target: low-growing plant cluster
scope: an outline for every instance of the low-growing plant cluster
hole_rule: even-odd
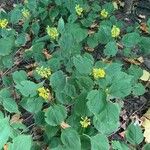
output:
[[[0,149],[9,150],[36,150],[44,148],[50,150],[109,150],[110,148],[116,150],[124,150],[137,149],[142,142],[143,149],[148,150],[150,146],[148,140],[144,142],[143,130],[138,122],[133,120],[127,122],[124,134],[120,140],[112,137],[119,132],[121,127],[121,114],[124,104],[124,99],[128,96],[139,96],[144,94],[147,90],[144,85],[146,83],[139,79],[143,76],[143,70],[140,65],[135,63],[129,64],[122,60],[126,59],[135,60],[141,56],[150,55],[150,20],[146,22],[147,29],[147,33],[143,34],[138,23],[130,25],[115,16],[118,11],[115,3],[96,0],[25,0],[24,3],[15,4],[10,13],[1,8],[0,17],[0,63],[1,75],[0,106],[1,110],[0,115]],[[31,132],[33,126],[39,128],[42,133],[42,141],[36,140]],[[27,126],[22,119],[25,112],[29,112],[33,119],[30,126]]]

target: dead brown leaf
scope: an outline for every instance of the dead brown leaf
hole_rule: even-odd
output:
[[[71,126],[63,121],[60,125],[61,127],[61,128],[65,129],[71,127]]]
[[[22,123],[23,119],[22,120],[20,114],[14,114],[11,118],[10,122],[11,124],[14,123]]]

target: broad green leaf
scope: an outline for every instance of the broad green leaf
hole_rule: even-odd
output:
[[[143,135],[142,130],[137,124],[131,123],[128,127],[125,134],[126,136],[127,141],[134,145],[140,144],[143,140],[144,139]]]
[[[4,98],[10,98],[11,97],[11,93],[10,92],[7,88],[4,88],[0,90],[0,98],[1,102]]]
[[[129,95],[130,94],[132,89],[132,85],[131,81],[133,77],[134,76],[127,75],[126,73],[122,72],[118,72],[112,79],[112,84],[109,89],[108,92],[109,90],[109,94],[115,97],[121,98],[125,98],[124,97]]]
[[[123,36],[122,41],[123,44],[127,47],[133,47],[139,43],[140,41],[140,35],[138,33],[134,32],[132,33],[127,33],[127,34]]]
[[[28,96],[32,97],[36,95],[37,93],[37,89],[41,86],[33,82],[28,80],[23,80],[25,81],[21,81],[19,85],[18,83],[16,86],[16,90],[17,88],[21,93],[23,96],[28,97]]]
[[[126,144],[122,142],[118,141],[112,141],[112,148],[115,150],[130,150]]]
[[[100,132],[104,134],[110,134],[115,131],[116,131],[119,126],[119,117],[120,109],[119,105],[114,103],[108,102],[106,105],[106,106],[102,112],[98,115],[95,115],[93,121],[94,127]]]
[[[87,94],[88,93],[83,93],[78,96],[80,97],[77,97],[75,102],[74,111],[76,114],[76,115],[81,116],[88,116],[90,113],[89,109],[88,109],[86,104],[87,102],[87,98],[86,100]]]
[[[87,43],[90,48],[94,48],[98,45],[98,41],[97,34],[96,34],[89,36],[87,39]]]
[[[18,136],[13,139],[13,143],[9,143],[8,150],[30,150],[32,146],[32,137],[28,135],[20,135]]]
[[[104,50],[104,54],[109,57],[111,56],[115,56],[118,50],[118,48],[116,42],[112,42],[114,41],[107,43],[107,45],[106,45]]]
[[[22,14],[21,10],[17,7],[15,7],[11,12],[10,20],[12,24],[14,24],[18,23],[21,18],[22,18]]]
[[[6,144],[9,137],[11,133],[11,127],[10,127],[8,118],[3,118],[5,119],[0,119],[0,149],[2,149],[4,145],[5,144]]]
[[[50,78],[50,84],[55,91],[60,91],[64,89],[66,82],[66,77],[62,71],[58,71],[54,73],[53,73]]]
[[[38,22],[34,22],[33,24],[32,22],[32,28],[31,26],[32,32],[36,35],[38,35],[40,28],[40,26]]]
[[[150,148],[150,144],[145,144],[143,148],[143,150],[149,150]]]
[[[58,21],[58,30],[61,34],[62,33],[65,27],[65,24],[63,18],[61,17]]]
[[[69,128],[67,128],[63,130],[61,136],[62,143],[63,143],[66,150],[81,150],[81,143],[80,138],[77,132],[78,131],[73,130],[75,129]]]
[[[150,55],[150,43],[149,45],[150,41],[150,37],[141,37],[141,41],[140,41],[139,45],[143,53],[148,55],[149,53]]]
[[[19,113],[18,106],[14,99],[10,98],[4,98],[3,101],[3,106],[8,112],[13,113]]]
[[[89,91],[93,89],[94,84],[93,80],[89,77],[81,76],[83,77],[77,77],[77,80],[76,81],[78,85],[79,89],[83,90],[83,91],[87,90],[85,91]]]
[[[27,36],[29,36],[25,33],[20,33],[15,41],[15,44],[19,47],[20,46],[24,46],[27,41]]]
[[[91,138],[91,150],[109,150],[109,143],[108,139],[105,135],[101,134],[98,134],[92,137]]]
[[[55,136],[59,130],[59,127],[55,126],[46,125],[45,128],[44,133],[44,137],[45,135],[47,139],[48,138],[50,141],[51,139],[51,138]]]
[[[132,75],[133,76],[134,76],[133,80],[136,81],[143,75],[143,71],[139,66],[135,65],[131,65],[129,69],[128,70],[128,74]]]
[[[66,95],[73,98],[76,97],[76,89],[74,85],[72,84],[66,83],[65,87],[64,88],[64,93],[66,93]]]
[[[42,106],[44,102],[40,97],[38,98],[23,98],[20,103],[21,106],[26,110],[32,113],[36,113],[40,111],[42,108]]]
[[[98,41],[102,44],[105,44],[109,42],[109,40],[110,42],[112,38],[111,35],[111,27],[107,26],[106,26],[102,25],[104,26],[100,26],[98,33],[96,33],[98,37]]]
[[[34,12],[35,10],[36,12],[37,5],[37,1],[35,0],[30,0],[32,1],[28,1],[27,6],[30,10]]]
[[[7,37],[5,38],[1,38],[0,41],[0,56],[4,56],[10,54],[14,45],[14,38],[12,37]]]
[[[138,84],[135,84],[132,90],[134,95],[139,96],[144,94],[145,92],[145,87],[140,83],[136,83]]]
[[[19,71],[15,71],[12,75],[13,79],[16,84],[18,84],[22,81],[27,80],[27,73],[23,70]]]
[[[67,116],[67,112],[64,106],[60,105],[52,105],[54,106],[50,106],[45,113],[45,118],[46,116],[45,120],[49,125],[54,126],[60,125],[62,121],[63,122],[66,118]]]
[[[91,148],[91,144],[90,140],[89,135],[83,134],[85,135],[81,135],[80,137],[81,141],[81,150],[87,150],[87,146],[89,148]]]
[[[73,62],[77,70],[80,74],[85,74],[89,75],[91,72],[93,65],[93,61],[87,57],[85,56],[78,55],[73,57]]]
[[[103,110],[105,107],[107,102],[106,99],[106,95],[103,91],[99,90],[92,90],[92,92],[91,90],[87,96],[88,101],[87,104],[88,109],[94,114],[98,114],[103,111]]]
[[[11,55],[5,55],[7,56],[3,56],[2,59],[2,60],[4,67],[9,68],[11,68],[12,67],[14,62],[13,61],[13,56]]]

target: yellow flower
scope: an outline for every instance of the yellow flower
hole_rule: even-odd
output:
[[[76,5],[75,10],[78,15],[81,16],[83,12],[83,8],[79,6],[81,5],[78,5],[80,4]]]
[[[103,18],[107,18],[108,17],[108,13],[104,8],[100,13],[101,17]]]
[[[23,17],[28,19],[30,17],[30,13],[27,9],[23,9],[22,12]]]
[[[42,87],[40,88],[38,88],[39,96],[46,100],[48,100],[50,93],[49,89]]]
[[[46,31],[47,29],[47,33],[52,39],[56,39],[59,35],[57,28],[53,27],[51,27],[47,26]]]
[[[4,27],[5,29],[8,24],[8,20],[6,19],[0,19],[0,28],[2,28],[3,29]]]
[[[38,67],[37,66],[36,71],[41,77],[46,78],[48,78],[52,73],[51,74],[51,69],[50,68],[46,68],[45,66],[45,69],[42,65],[42,67]]]
[[[85,118],[81,117],[81,119],[80,123],[83,128],[87,128],[90,124],[91,125],[90,119],[88,119],[87,115]]]
[[[100,68],[96,69],[98,68],[94,68],[93,71],[93,75],[95,79],[102,78],[104,78],[106,74],[104,70],[105,69]]]
[[[114,25],[113,26],[111,31],[112,37],[118,37],[120,34],[120,29]]]

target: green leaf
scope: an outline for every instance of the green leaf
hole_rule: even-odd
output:
[[[61,34],[62,33],[65,27],[65,24],[63,18],[61,17],[58,21],[58,30]]]
[[[14,99],[10,98],[4,98],[3,101],[3,106],[8,112],[13,113],[19,113],[18,106]]]
[[[134,76],[133,80],[136,81],[143,75],[143,71],[139,66],[135,65],[131,65],[129,69],[128,70],[128,74],[132,75],[133,76]]]
[[[18,84],[22,81],[27,80],[27,73],[25,71],[21,70],[22,71],[15,71],[12,75],[13,79],[16,84]]]
[[[87,107],[86,102],[87,104],[87,98],[86,100],[87,94],[88,93],[83,93],[81,94],[77,97],[75,102],[74,111],[76,114],[76,115],[81,116],[89,116],[90,112],[88,108]]]
[[[34,22],[33,24],[32,22],[32,28],[31,26],[32,32],[36,35],[38,35],[40,28],[40,26],[38,22]]]
[[[49,125],[54,126],[60,125],[62,121],[64,121],[67,116],[67,112],[64,106],[60,105],[53,105],[55,106],[50,106],[47,110],[45,114],[45,118],[46,116],[45,120]]]
[[[20,84],[18,84],[15,86],[17,90],[18,89],[20,91],[23,96],[28,97],[28,96],[32,97],[36,95],[37,93],[37,89],[41,86],[37,84],[34,83],[34,82],[27,80],[23,80],[25,81],[21,81]]]
[[[108,102],[105,108],[99,115],[95,115],[93,121],[94,127],[100,132],[104,134],[110,134],[115,131],[116,131],[119,126],[119,117],[120,109],[119,105],[114,103]]]
[[[14,45],[14,38],[12,37],[8,37],[6,38],[1,38],[0,41],[0,56],[4,56],[10,54]]]
[[[98,41],[102,44],[106,44],[107,43],[112,39],[111,32],[111,28],[108,26],[103,26],[105,25],[101,26],[100,27],[100,28],[98,32],[99,33],[96,33],[98,37]]]
[[[53,90],[58,91],[60,91],[64,89],[66,82],[66,77],[62,71],[58,71],[54,73],[53,73],[50,78],[50,85],[52,86]]]
[[[112,84],[109,89],[109,94],[115,97],[121,98],[125,98],[124,97],[129,95],[130,94],[132,89],[132,85],[131,81],[133,77],[129,75],[125,74],[127,73],[121,72],[119,73],[117,73],[112,79]]]
[[[150,144],[146,143],[148,144],[145,144],[143,150],[149,150],[150,148]]]
[[[103,110],[105,107],[107,102],[106,99],[106,95],[103,91],[99,90],[94,90],[90,91],[87,97],[88,100],[87,105],[88,109],[94,114],[98,114],[103,111]]]
[[[112,148],[115,150],[130,150],[126,144],[122,142],[118,141],[112,141]]]
[[[0,119],[0,149],[2,149],[4,145],[5,144],[6,144],[9,137],[11,133],[11,128],[9,124],[9,119],[7,118],[3,118],[5,119]]]
[[[73,57],[73,62],[77,70],[80,74],[85,74],[89,75],[91,72],[93,65],[94,62],[92,60],[85,56],[78,55]]]
[[[137,96],[143,95],[145,92],[145,87],[140,83],[136,83],[138,84],[135,84],[132,90],[133,90],[133,94]]]
[[[76,81],[78,85],[79,89],[85,91],[86,90],[87,91],[91,91],[93,88],[94,84],[93,80],[89,77],[82,76],[84,77],[77,77],[77,80]]]
[[[42,108],[42,106],[44,102],[40,97],[38,98],[23,98],[20,103],[21,106],[26,110],[32,113],[36,113],[40,111]]]
[[[115,56],[118,50],[118,48],[116,42],[112,42],[114,41],[107,43],[107,44],[104,50],[104,54],[109,57],[111,56]]]
[[[15,44],[19,47],[20,46],[24,46],[27,41],[27,36],[29,36],[25,33],[20,33],[15,41]]]
[[[150,41],[150,38],[148,37],[141,37],[141,41],[140,41],[139,45],[143,53],[148,54],[150,54],[150,43],[149,45]]]
[[[138,33],[134,32],[132,33],[127,33],[127,34],[123,36],[122,41],[123,44],[127,47],[133,47],[139,43],[140,41],[140,35]]]
[[[0,99],[7,98],[11,97],[11,93],[10,92],[7,88],[2,88],[4,89],[0,90]]]
[[[126,134],[126,137],[127,141],[134,145],[140,144],[143,140],[144,139],[143,135],[142,130],[139,126],[133,123],[132,123],[128,126],[125,136]]]
[[[108,139],[105,135],[101,134],[98,134],[92,137],[91,138],[91,150],[109,150],[109,143]]]
[[[22,17],[22,13],[20,9],[17,7],[15,7],[11,12],[11,14],[10,19],[11,23],[15,24],[19,22],[19,21]]]
[[[13,139],[13,143],[9,143],[8,149],[11,150],[30,150],[32,145],[32,137],[28,135],[20,135],[18,136]]]
[[[61,136],[62,143],[64,144],[65,150],[81,150],[81,143],[80,138],[78,134],[74,129],[70,128],[67,128],[63,130]]]
[[[4,67],[9,68],[11,68],[13,65],[13,56],[11,55],[7,55],[5,56],[4,57],[3,55],[2,60]]]
[[[98,41],[97,34],[96,34],[89,36],[87,39],[87,43],[90,48],[94,48],[98,45]]]

